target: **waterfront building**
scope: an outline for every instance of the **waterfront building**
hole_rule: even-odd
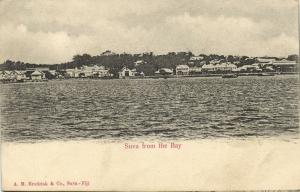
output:
[[[205,64],[202,66],[202,70],[205,72],[212,72],[216,71],[216,69],[215,65],[211,64]]]
[[[25,72],[27,71],[19,71],[16,70],[12,71],[1,71],[0,74],[0,80],[5,81],[13,82],[22,81],[26,80],[26,77]]]
[[[76,67],[77,68],[71,69],[66,69],[66,73],[67,77],[74,78],[78,78],[80,73],[81,73],[81,70]]]
[[[190,67],[189,72],[191,74],[200,74],[202,72],[202,68],[200,67]]]
[[[263,70],[257,65],[244,65],[241,67],[237,68],[237,70],[235,71],[242,72],[259,72]]]
[[[76,68],[72,69],[66,69],[66,73],[67,77],[73,78],[84,77],[97,78],[101,77],[105,77],[110,76],[109,72],[110,71],[104,68],[106,67],[102,66],[95,65],[91,66],[85,66],[85,65],[80,68],[81,69]]]
[[[84,77],[92,77],[94,72],[96,72],[98,70],[98,66],[97,65],[91,66],[85,66],[85,65],[81,67],[81,73],[85,74],[84,75]]]
[[[230,71],[234,71],[238,68],[237,67],[236,65],[231,63],[227,63],[227,68],[226,69]]]
[[[202,66],[202,70],[205,72],[222,72],[220,73],[226,72],[237,71],[237,66],[235,64],[229,63],[223,63],[219,64],[206,64]]]
[[[130,69],[126,67],[124,67],[119,73],[119,78],[122,78],[133,77],[137,74],[136,69]]]
[[[14,79],[14,75],[13,75],[12,71],[8,71],[6,70],[2,72],[2,76],[4,80],[13,80]]]
[[[5,81],[11,79],[11,76],[6,73],[6,71],[1,71],[0,74],[0,80],[3,81],[1,80]]]
[[[237,66],[233,64],[229,63],[220,63],[222,64],[215,65],[215,71],[219,71],[223,72],[234,71],[237,69]]]
[[[295,61],[291,61],[284,59],[282,60],[275,61],[274,60],[273,65],[277,72],[298,72],[298,66],[299,64]]]
[[[38,67],[36,68],[28,68],[27,67],[26,72],[33,72],[37,70],[41,72],[42,72],[46,73],[44,72],[49,71],[51,70],[47,67]]]
[[[101,65],[102,66],[95,65],[90,67],[86,66],[83,66],[81,70],[83,70],[80,72],[85,74],[85,77],[103,77],[110,76],[109,71],[110,70],[105,69],[105,67]]]
[[[276,60],[273,58],[257,58],[257,61],[262,64],[270,64],[274,62]]]
[[[26,76],[25,72],[26,74],[26,71],[13,71],[14,79],[17,81],[23,81],[27,79]]]
[[[25,74],[28,79],[32,78],[31,77],[31,74],[35,71],[37,70],[43,73],[46,79],[52,79],[57,78],[58,74],[56,70],[51,70],[47,67],[39,67],[35,68],[28,68],[25,70]]]
[[[180,65],[176,66],[176,75],[189,75],[189,66],[187,65]]]
[[[109,73],[109,71],[103,66],[93,65],[95,66],[83,66],[81,69],[81,73],[83,73],[85,77],[103,77],[110,76]]]
[[[32,73],[31,74],[31,80],[35,80],[39,81],[45,79],[45,73],[41,72],[43,71],[36,70]]]

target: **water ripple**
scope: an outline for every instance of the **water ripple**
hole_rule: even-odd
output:
[[[50,81],[46,83],[5,84],[1,85],[1,126],[5,140],[12,141],[64,140],[85,139],[127,139],[141,137],[160,139],[164,138],[177,139],[191,139],[214,138],[269,137],[287,135],[299,134],[298,96],[298,88],[299,84],[297,76],[276,76],[272,77],[240,77],[236,79],[208,78],[121,80],[80,80]]]

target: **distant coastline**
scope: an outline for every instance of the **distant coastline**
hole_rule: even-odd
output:
[[[146,78],[163,78],[186,77],[203,77],[220,76],[232,73],[238,76],[267,76],[283,74],[297,74],[299,71],[299,56],[295,54],[284,58],[272,57],[254,57],[226,55],[228,56],[214,54],[206,55],[205,54],[195,55],[191,52],[170,52],[164,55],[155,55],[151,52],[136,54],[117,54],[107,50],[99,55],[93,56],[86,54],[74,56],[72,61],[65,63],[48,65],[40,64],[33,64],[16,61],[7,60],[2,64],[0,64],[0,80],[5,83],[14,82],[39,81],[45,81],[55,79],[84,78],[101,79],[110,79],[125,78],[129,79]]]

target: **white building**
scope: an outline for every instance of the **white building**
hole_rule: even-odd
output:
[[[85,66],[85,65],[81,67],[81,69],[80,73],[84,74],[84,77],[92,77],[94,72],[96,72],[98,68],[98,67],[97,65],[91,66]]]
[[[231,63],[223,63],[219,64],[214,64],[216,65],[210,64],[206,64],[202,66],[203,71],[212,72],[216,71],[225,72],[235,71],[237,70],[237,66]]]
[[[189,66],[187,65],[180,65],[176,66],[176,75],[189,75]]]
[[[194,74],[199,73],[200,73],[202,72],[202,68],[200,67],[190,67],[189,72],[190,73]]]
[[[134,62],[134,66],[136,67],[142,64],[146,63],[146,62],[142,60],[139,60]]]
[[[79,70],[78,68],[72,69],[66,69],[66,73],[69,77],[73,78],[84,77],[105,77],[110,76],[109,72],[110,71],[104,68],[106,67],[102,66],[95,65],[93,66],[82,66]]]
[[[25,72],[27,71],[13,71],[14,78],[18,81],[22,81],[26,80],[26,77]]]
[[[31,80],[35,80],[39,81],[40,80],[45,79],[45,74],[42,72],[38,70],[36,70],[29,76],[31,76]]]
[[[189,59],[191,61],[200,61],[204,59],[204,57],[202,56],[194,56]]]
[[[236,69],[236,71],[243,72],[260,71],[262,71],[262,70],[259,66],[255,65],[243,65],[243,66]]]
[[[202,70],[208,72],[212,72],[216,70],[216,69],[215,65],[211,64],[205,64],[202,66]]]
[[[23,71],[15,70],[13,71],[1,71],[0,74],[0,80],[7,81],[17,82],[18,81],[22,81],[26,80],[26,77],[25,72],[27,71]]]
[[[273,61],[272,64],[276,66],[277,65],[295,65],[298,63],[296,61],[292,61],[284,59],[282,60]]]
[[[119,73],[119,78],[121,78],[134,77],[135,76],[137,72],[136,73],[136,69],[132,69],[132,70],[126,67],[124,67]]]
[[[13,75],[12,71],[6,71],[6,70],[2,72],[2,78],[5,80],[10,80],[14,79],[14,75]]]
[[[68,77],[74,78],[78,78],[80,73],[81,73],[81,70],[76,67],[75,69],[66,69],[66,73]]]
[[[57,74],[56,70],[49,70],[49,73],[54,76],[58,75]]]
[[[235,71],[237,68],[237,66],[233,64],[229,63],[222,63],[218,65],[215,65],[215,70],[218,71]]]
[[[298,70],[298,68],[299,64],[295,61],[291,61],[284,59],[282,60],[275,61],[274,60],[273,65],[277,71],[282,72],[297,72]]]
[[[270,64],[274,62],[276,60],[272,58],[257,58],[257,60],[259,63]]]
[[[5,80],[5,81],[13,79],[11,72],[12,71],[1,71],[0,74],[0,80]]]

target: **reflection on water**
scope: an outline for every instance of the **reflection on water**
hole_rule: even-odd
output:
[[[133,138],[174,139],[194,139],[223,137],[224,138],[290,136],[294,136],[298,134],[299,121],[298,116],[298,76],[276,76],[272,77],[241,77],[234,79],[223,79],[219,77],[202,78],[119,80],[76,80],[52,81],[41,83],[11,84],[1,84],[1,125],[3,132],[4,140],[9,141],[63,140],[86,139],[129,139]]]

